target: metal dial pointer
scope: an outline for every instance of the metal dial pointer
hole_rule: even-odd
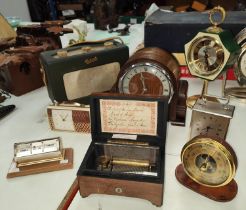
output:
[[[143,75],[141,71],[140,75],[140,79],[142,83],[143,88],[143,92],[141,93],[145,93],[147,90],[145,83],[145,80]]]

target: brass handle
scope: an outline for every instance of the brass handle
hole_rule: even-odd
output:
[[[210,9],[209,15],[209,19],[212,25],[214,25],[216,27],[222,23],[223,23],[226,15],[226,13],[223,7],[219,6],[216,6],[218,7],[214,7],[211,11]],[[217,21],[216,19],[216,15],[217,17],[219,16],[219,18],[217,18]]]

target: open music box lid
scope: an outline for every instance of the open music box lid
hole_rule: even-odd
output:
[[[168,112],[168,98],[161,96],[141,96],[112,93],[97,93],[92,95],[90,104],[91,124],[92,141],[101,142],[105,142],[110,139],[123,139],[135,141],[147,142],[151,145],[155,145],[164,148],[165,144]]]

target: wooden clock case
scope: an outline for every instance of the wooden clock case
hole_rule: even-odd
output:
[[[166,132],[168,109],[168,99],[165,97],[141,96],[108,93],[92,94],[90,107],[91,111],[91,126],[92,141],[77,173],[77,177],[79,185],[79,192],[82,197],[86,197],[92,194],[101,194],[116,195],[140,198],[148,200],[157,206],[161,206],[163,199],[164,177],[164,159]],[[149,148],[157,148],[155,153],[150,153],[149,158],[151,159],[155,158],[156,163],[155,176],[147,174],[131,173],[125,173],[114,171],[99,171],[96,165],[96,159],[99,153],[99,149],[100,144],[104,146],[101,147],[106,149],[108,140],[114,140],[114,135],[123,135],[119,132],[104,132],[102,129],[102,123],[101,115],[105,113],[100,113],[100,100],[121,101],[134,101],[146,103],[153,102],[157,108],[155,119],[156,126],[155,135],[145,135],[140,132],[133,135],[123,133],[126,134],[126,139],[120,139],[131,143],[128,143],[130,150],[129,151],[125,149],[121,154],[128,156],[124,158],[135,156],[132,158],[136,160],[139,155],[138,145],[133,145],[137,142],[141,144],[149,144],[144,148],[147,152],[143,151],[142,155],[148,154]],[[116,154],[121,153],[121,148],[125,148],[123,143],[118,146],[119,150],[115,152]],[[136,136],[136,140],[133,140],[128,136]],[[137,152],[133,152],[135,148]],[[141,114],[142,116],[146,114]]]
[[[181,126],[185,126],[186,114],[186,102],[188,87],[188,82],[185,80],[180,80],[180,67],[178,62],[174,56],[170,53],[164,50],[157,47],[150,47],[144,48],[139,50],[129,58],[127,62],[123,66],[119,75],[117,85],[120,79],[124,74],[126,69],[133,65],[137,63],[151,63],[156,64],[165,70],[169,78],[170,82],[173,87],[173,95],[171,100],[169,103],[169,115],[168,119],[172,124]],[[153,88],[156,81],[152,80],[153,85],[150,95],[156,95],[156,90]],[[114,92],[120,92],[116,84]]]

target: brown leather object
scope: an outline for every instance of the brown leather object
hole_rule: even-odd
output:
[[[34,25],[30,25],[17,27],[17,34],[18,36],[22,35],[29,36],[33,36],[36,42],[36,43],[41,44],[48,43],[52,48],[53,49],[58,49],[62,48],[62,45],[60,40],[60,36],[67,33],[72,33],[73,31],[72,29],[64,28],[61,26],[49,24],[40,24],[42,25],[36,24],[32,24]]]
[[[39,53],[49,49],[49,44],[44,44],[40,46],[30,46],[22,47],[6,50],[4,54],[0,54],[0,88],[9,92],[17,96],[19,96],[36,89],[44,85],[41,74],[40,70]]]

